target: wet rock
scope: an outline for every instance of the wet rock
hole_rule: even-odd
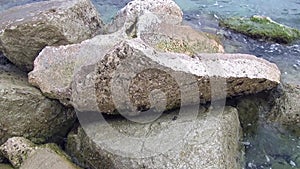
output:
[[[69,105],[70,98],[72,93],[71,88],[71,83],[72,83],[74,74],[79,71],[81,67],[88,64],[92,64],[96,61],[100,60],[111,48],[125,37],[121,31],[115,33],[106,35],[98,35],[91,39],[83,41],[82,43],[63,46],[55,47],[47,47],[41,51],[39,55],[36,59],[34,63],[34,70],[28,74],[29,78],[29,83],[40,88],[44,95],[51,98],[58,99],[65,105]]]
[[[253,16],[250,18],[232,18],[226,19],[220,22],[220,25],[227,28],[231,29],[235,31],[249,36],[256,39],[263,39],[269,41],[273,41],[279,43],[290,43],[294,41],[295,40],[300,39],[300,31],[296,29],[288,27],[284,25],[277,23],[269,18],[270,17],[258,16]]]
[[[183,116],[178,114],[178,110],[164,114],[156,120],[150,123],[140,124],[123,119],[109,119],[104,123],[96,123],[95,118],[100,114],[89,112],[82,113],[82,117],[92,117],[93,122],[84,124],[84,130],[80,127],[76,133],[70,133],[68,137],[67,151],[71,156],[75,158],[82,167],[95,169],[100,168],[106,169],[113,168],[130,168],[134,169],[145,168],[171,168],[175,169],[184,168],[228,168],[233,169],[242,168],[239,164],[240,155],[239,150],[240,127],[236,109],[228,107],[223,111],[209,112],[203,108],[196,112],[195,117],[191,120],[186,119],[186,115],[194,111],[193,108],[186,108]],[[133,138],[140,138],[145,140],[136,142]],[[110,128],[120,134],[116,134],[110,130]],[[98,141],[105,138],[104,142]],[[106,122],[110,127],[105,126]],[[123,151],[125,154],[119,153]],[[168,148],[164,151],[167,146]]]
[[[292,169],[296,168],[292,166],[286,162],[282,163],[276,163],[272,164],[271,168],[272,166],[272,169],[284,169],[282,168],[287,169]]]
[[[191,27],[186,25],[181,25],[167,24],[162,21],[161,18],[153,13],[145,13],[139,17],[136,26],[136,36],[140,38],[145,42],[160,51],[168,52],[183,53],[191,56],[197,53],[224,53],[224,49],[218,37],[212,34],[201,32],[195,30]]]
[[[57,0],[48,1],[28,4],[23,6],[14,7],[1,13],[0,23],[0,49],[9,60],[21,68],[29,71],[33,69],[33,61],[41,50],[46,46],[52,45],[56,46],[77,43],[90,38],[103,31],[103,24],[95,8],[89,0],[69,0],[65,1]]]
[[[277,91],[273,92],[273,93],[272,97],[276,98],[272,109],[269,114],[268,118],[272,121],[278,122],[286,126],[296,133],[298,135],[300,135],[300,107],[299,103],[300,97],[300,85],[295,85],[285,84],[281,86],[282,88]]]
[[[241,123],[241,127],[243,128],[243,132],[245,135],[246,136],[252,136],[256,134],[257,134],[257,132],[259,124],[258,125],[259,119],[259,111],[261,106],[260,104],[263,99],[259,98],[259,96],[251,96],[247,97],[238,99],[237,104],[237,109],[239,114],[239,118]]]
[[[20,71],[10,64],[5,66],[0,66],[0,110],[1,108],[0,117],[0,144],[4,143],[9,138],[13,136],[22,136],[30,139],[35,142],[43,142],[50,138],[55,134],[59,135],[60,134],[65,135],[75,119],[75,114],[73,110],[64,108],[58,101],[48,99],[36,88],[29,84],[26,74]]]
[[[51,169],[55,168],[62,169],[80,169],[70,162],[70,158],[57,146],[54,144],[49,144],[41,146],[38,146],[26,139],[21,137],[12,137],[5,143],[0,147],[0,151],[11,163],[14,167],[22,169],[41,169],[39,168],[47,169]]]
[[[134,0],[130,2],[127,5],[119,11],[117,15],[114,19],[112,23],[108,26],[108,32],[114,32],[120,29],[125,29],[128,35],[131,36],[130,34],[135,31],[134,30],[134,25],[135,25],[137,21],[139,16],[143,15],[145,12],[149,12],[153,13],[159,17],[162,22],[172,24],[179,24],[182,22],[183,18],[183,14],[179,6],[172,0]]]
[[[215,100],[222,99],[229,97],[253,93],[274,88],[280,83],[280,72],[276,65],[251,55],[239,54],[200,54],[193,58],[183,54],[158,52],[138,39],[124,41],[118,44],[98,63],[94,77],[94,83],[88,80],[75,78],[73,85],[74,92],[76,94],[72,100],[76,100],[76,98],[88,98],[95,101],[87,102],[73,102],[74,107],[81,111],[99,111],[107,113],[116,113],[116,110],[133,112],[137,110],[140,112],[154,108],[150,102],[151,95],[159,101],[166,110],[172,109],[184,105],[197,104],[199,100],[204,103],[213,99]],[[92,84],[95,89],[89,88],[89,92],[86,90],[80,93],[76,92],[78,87],[85,89],[86,84]],[[80,74],[88,74],[95,70],[81,69]],[[160,97],[160,90],[165,94]],[[152,92],[158,90],[157,94]],[[94,109],[96,104],[98,108]]]

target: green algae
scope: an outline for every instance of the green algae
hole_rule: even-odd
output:
[[[249,18],[241,18],[235,17],[223,20],[220,22],[220,26],[231,29],[235,31],[246,35],[256,39],[262,39],[268,41],[272,41],[278,43],[282,43],[287,44],[292,42],[298,39],[300,39],[300,31],[296,29],[280,24],[272,20],[268,17],[258,16],[253,16]]]

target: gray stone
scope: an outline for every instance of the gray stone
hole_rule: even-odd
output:
[[[103,24],[95,8],[89,0],[52,0],[48,1],[28,4],[23,6],[14,7],[1,13],[0,24],[0,49],[8,59],[21,68],[27,70],[33,70],[33,61],[41,50],[46,46],[53,45],[55,46],[77,43],[90,38],[99,33],[103,32]]]
[[[0,146],[0,151],[11,163],[14,167],[22,169],[42,169],[40,168],[47,169],[80,169],[70,162],[70,158],[57,146],[54,144],[49,144],[38,146],[26,139],[21,137],[12,137],[7,142]]]
[[[36,142],[44,142],[55,134],[65,134],[75,120],[75,114],[73,110],[63,107],[58,101],[49,99],[42,95],[42,93],[36,88],[29,84],[26,74],[20,71],[13,66],[5,65],[7,66],[0,66],[0,115],[0,144],[4,143],[9,138],[13,136],[22,136],[30,139]]]
[[[152,94],[164,106],[163,110],[169,110],[184,105],[199,104],[199,99],[203,102],[222,99],[235,96],[254,93],[274,88],[280,83],[280,72],[276,65],[264,60],[251,55],[241,54],[202,54],[192,57],[183,54],[171,53],[164,53],[158,52],[138,39],[134,39],[121,42],[102,59],[97,65],[97,69],[84,70],[78,71],[87,74],[95,72],[91,77],[95,80],[74,79],[73,88],[76,93],[78,86],[83,89],[91,84],[96,88],[89,88],[85,91],[72,96],[79,98],[89,98],[90,102],[73,102],[74,107],[81,111],[97,111],[114,114],[116,110],[134,112],[137,110],[146,110],[154,108],[151,103],[152,99],[148,99]],[[154,90],[159,90],[158,93],[153,93]],[[164,94],[160,96],[161,90]],[[76,98],[71,99],[76,101]]]
[[[164,114],[159,118],[152,122],[144,124],[137,123],[123,119],[110,119],[103,123],[95,121],[95,117],[99,115],[98,113],[86,112],[82,114],[82,117],[90,116],[93,122],[84,124],[84,129],[80,128],[76,133],[70,133],[68,137],[67,151],[84,168],[99,169],[97,168],[108,169],[113,168],[117,169],[130,168],[134,169],[147,168],[161,168],[180,169],[184,168],[195,169],[203,168],[208,169],[225,168],[236,169],[240,168],[239,159],[241,158],[239,150],[240,146],[239,141],[241,134],[237,112],[236,108],[226,107],[224,111],[214,110],[209,111],[202,108],[196,112],[196,116],[191,120],[186,120],[186,115],[194,112],[193,108],[186,108],[181,116],[178,110]],[[135,138],[146,140],[134,142]],[[122,151],[129,151],[124,154],[117,154]],[[117,135],[109,129],[111,128],[118,133]],[[137,155],[141,155],[140,158],[133,158]],[[105,138],[103,144],[100,140]],[[105,123],[107,123],[111,127],[107,127]],[[130,138],[128,141],[125,136]],[[169,148],[164,150],[165,146]],[[116,148],[116,151],[110,149]],[[146,156],[141,156],[146,153]]]
[[[83,41],[82,43],[57,47],[46,47],[35,60],[34,69],[33,71],[29,73],[29,81],[31,84],[40,88],[44,95],[51,98],[58,99],[66,105],[68,105],[72,94],[76,95],[78,93],[72,93],[71,86],[73,79],[83,79],[95,69],[96,62],[101,60],[106,53],[113,48],[116,44],[125,39],[128,38],[124,30],[121,30],[112,34],[104,35],[99,35],[89,40]],[[154,47],[159,51],[178,52],[189,54],[202,53],[223,52],[224,50],[222,46],[210,35],[193,30],[190,26],[177,26],[175,27],[177,31],[171,32],[169,31],[174,29],[171,24],[163,24],[159,23],[154,29],[147,29],[145,24],[149,23],[143,14],[138,24],[139,35],[146,43]],[[90,71],[89,73],[80,71],[88,67]],[[86,91],[86,85],[82,90],[78,88],[77,89],[79,93],[83,90]],[[75,96],[75,102],[79,101],[80,98]],[[94,82],[92,82],[88,85],[94,86]],[[184,36],[184,32],[190,35]],[[162,33],[157,33],[158,30]],[[90,102],[86,100],[81,101]],[[154,41],[153,39],[159,39]]]
[[[44,148],[40,149],[38,149],[21,165],[20,169],[65,169],[81,169],[78,167],[74,165],[76,164],[71,163],[69,158],[67,158],[61,155],[57,154],[56,149],[55,150]]]
[[[268,116],[269,120],[273,121],[278,122],[290,128],[299,135],[300,135],[300,106],[299,102],[300,98],[300,85],[283,84],[280,89],[275,92],[272,93],[272,97],[275,97],[274,105]],[[277,92],[279,91],[280,93]]]
[[[181,24],[181,23],[183,19],[183,14],[179,6],[172,0],[134,0],[130,2],[126,5],[126,6],[119,11],[117,15],[114,19],[112,23],[108,26],[108,32],[114,32],[118,30],[122,29],[126,30],[127,34],[130,36],[134,29],[134,25],[135,25],[139,17],[145,13],[145,12],[149,12],[153,13],[159,17],[162,22],[172,24]]]
[[[78,44],[74,44],[70,45],[55,47],[47,47],[40,52],[34,63],[34,70],[28,74],[29,78],[29,83],[35,86],[40,88],[44,95],[51,98],[58,99],[65,105],[69,105],[70,98],[72,93],[71,88],[71,83],[72,83],[74,74],[78,71],[84,66],[88,64],[92,64],[100,59],[115,45],[125,37],[121,31],[115,33],[106,35],[98,35],[91,39],[82,42]]]

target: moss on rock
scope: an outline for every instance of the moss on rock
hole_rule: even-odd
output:
[[[39,168],[48,169],[59,168],[68,169],[80,169],[71,162],[71,158],[56,145],[52,143],[43,145],[37,145],[33,143],[29,140],[25,138],[21,137],[14,137],[7,140],[7,142],[0,146],[0,153],[4,155],[10,162],[15,168],[26,169],[41,169]]]
[[[235,31],[246,35],[256,39],[262,39],[267,41],[271,41],[279,43],[290,43],[294,41],[295,40],[300,39],[300,31],[296,29],[280,24],[272,20],[268,17],[260,16],[256,16],[256,15],[249,18],[239,18],[235,17],[223,20],[220,22],[220,26],[231,29]]]
[[[13,167],[11,165],[7,164],[0,164],[0,168],[3,169],[13,169]]]

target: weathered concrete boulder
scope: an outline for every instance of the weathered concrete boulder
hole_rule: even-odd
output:
[[[99,35],[89,40],[83,41],[82,43],[57,47],[47,47],[40,52],[34,63],[34,70],[29,73],[29,82],[33,85],[39,87],[45,95],[51,98],[58,99],[64,104],[68,105],[72,94],[71,85],[73,78],[80,79],[87,77],[88,74],[83,74],[80,76],[73,77],[76,72],[81,70],[81,68],[87,66],[92,72],[95,68],[96,62],[100,61],[108,51],[112,49],[117,43],[129,38],[124,30],[120,30],[114,33],[105,35]],[[208,34],[197,31],[188,26],[178,26],[156,22],[158,20],[152,20],[154,23],[150,22],[149,17],[157,18],[157,16],[152,13],[148,13],[140,16],[136,25],[138,33],[137,37],[139,37],[144,40],[147,44],[154,47],[159,51],[174,52],[184,53],[190,55],[197,53],[225,52],[223,48],[213,35]],[[147,28],[150,23],[151,28]]]
[[[36,88],[29,84],[26,74],[20,71],[10,64],[5,66],[1,65],[0,68],[0,117],[0,144],[4,143],[9,138],[13,136],[22,136],[30,139],[36,142],[43,142],[55,134],[66,134],[68,129],[75,119],[76,115],[72,109],[67,109],[61,105],[58,101],[49,99],[42,95],[42,93]]]
[[[198,104],[196,97],[202,102],[221,99],[246,94],[255,93],[276,87],[280,82],[280,72],[276,65],[264,60],[251,55],[239,54],[201,54],[193,58],[183,54],[158,52],[138,39],[134,39],[121,42],[102,59],[98,64],[96,70],[84,68],[75,75],[73,86],[73,103],[74,107],[81,111],[99,111],[107,113],[115,113],[116,110],[133,112],[137,109],[141,111],[145,110],[152,109],[149,97],[156,88],[165,94],[162,98],[158,99],[161,103],[165,103],[165,110],[176,108],[182,105]],[[90,79],[78,78],[94,72]],[[88,102],[77,98],[90,98]]]
[[[213,113],[203,108],[196,111],[195,118],[191,120],[187,120],[185,115],[194,111],[193,108],[187,108],[182,116],[178,114],[178,110],[164,114],[159,118],[151,123],[141,124],[129,121],[125,119],[111,119],[106,121],[108,126],[104,123],[96,121],[98,113],[86,112],[82,114],[82,117],[92,117],[93,122],[84,124],[84,130],[80,127],[76,133],[70,133],[68,137],[67,152],[84,168],[89,168],[96,169],[100,168],[107,169],[113,168],[117,169],[126,168],[138,169],[143,168],[170,168],[174,169],[185,168],[196,169],[203,168],[207,169],[220,168],[224,168],[237,169],[241,167],[239,164],[240,154],[239,149],[240,147],[239,140],[241,133],[238,117],[236,108],[226,107],[224,111]],[[146,139],[136,143],[133,138]],[[120,134],[116,134],[110,130],[110,127],[115,131]],[[105,138],[104,142],[98,141]],[[124,151],[125,154],[117,153]],[[140,156],[137,158],[132,158],[135,156]],[[163,149],[168,146],[167,150]],[[144,154],[148,154],[142,158]],[[116,153],[113,149],[116,148]]]
[[[54,45],[63,45],[77,43],[90,38],[97,34],[103,32],[104,26],[95,8],[89,0],[52,0],[48,1],[28,4],[23,6],[14,7],[1,13],[0,24],[0,49],[8,59],[21,68],[27,70],[33,70],[33,62],[37,55],[45,46]]]
[[[70,162],[70,158],[57,146],[54,144],[49,144],[41,146],[38,146],[26,139],[21,137],[12,137],[7,142],[0,146],[0,151],[11,163],[14,167],[22,169],[55,169],[53,168],[62,169],[80,169]]]
[[[212,34],[202,32],[198,31],[187,25],[177,25],[164,23],[159,16],[154,14],[155,13],[146,12],[138,18],[138,22],[136,24],[136,36],[142,39],[146,43],[160,51],[167,52],[184,53],[190,56],[194,55],[197,53],[224,53],[224,49],[218,37]]]
[[[275,97],[274,105],[272,109],[269,114],[269,119],[274,122],[278,122],[286,126],[294,131],[298,135],[300,136],[300,103],[300,86],[298,85],[283,84],[279,90],[272,93],[272,97]]]
[[[63,46],[55,47],[47,47],[42,50],[34,62],[34,70],[28,74],[29,79],[29,83],[35,86],[40,88],[44,95],[51,98],[58,99],[65,105],[69,105],[70,98],[72,93],[71,86],[73,79],[74,74],[81,69],[81,67],[88,64],[92,64],[97,61],[104,57],[105,54],[115,45],[120,41],[126,38],[122,31],[119,31],[112,34],[102,35],[98,35],[91,39],[83,41],[82,43]]]
[[[134,26],[136,23],[139,17],[145,13],[145,12],[149,12],[153,13],[159,17],[162,22],[172,24],[179,24],[182,22],[183,18],[183,13],[178,5],[172,0],[134,0],[130,2],[127,5],[119,11],[117,15],[114,19],[112,23],[108,26],[108,32],[114,32],[118,30],[123,29],[126,31],[129,36],[134,36],[134,34],[131,35],[132,32],[134,32]]]
[[[259,39],[263,39],[269,41],[273,41],[279,43],[290,43],[294,41],[295,40],[300,39],[300,31],[296,29],[288,27],[284,25],[277,23],[269,18],[270,17],[258,16],[253,16],[250,18],[232,18],[226,19],[220,22],[220,25],[251,37],[254,38]]]

